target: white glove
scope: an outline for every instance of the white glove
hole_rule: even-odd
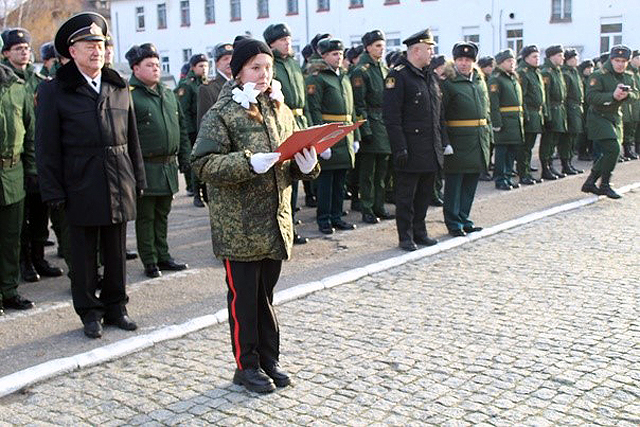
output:
[[[253,153],[250,158],[250,163],[252,168],[255,173],[260,174],[266,173],[279,159],[282,153]]]
[[[444,149],[444,155],[450,155],[454,154],[454,151],[451,145],[449,143]]]
[[[316,148],[312,146],[310,150],[304,148],[301,153],[299,152],[294,155],[294,158],[300,170],[303,174],[307,174],[311,172],[314,168],[317,163],[317,154],[315,149]]]
[[[499,132],[501,131],[501,127],[494,127],[492,128],[494,132]]]
[[[330,159],[332,154],[331,149],[332,148],[327,148],[326,150],[321,153],[320,152],[320,157],[325,160],[329,160]]]
[[[360,142],[354,139],[353,146],[354,153],[357,153],[359,150],[360,146]]]

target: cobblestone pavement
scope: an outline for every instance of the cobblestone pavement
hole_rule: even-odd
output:
[[[553,217],[443,253],[278,306],[282,333],[282,364],[293,374],[295,385],[266,396],[256,396],[230,383],[234,368],[226,325],[218,325],[110,363],[57,377],[0,401],[0,425],[38,424],[89,425],[287,425],[469,425],[640,425],[640,369],[639,270],[640,238],[637,221],[640,210],[640,192],[634,192],[617,201],[604,200],[585,208]]]

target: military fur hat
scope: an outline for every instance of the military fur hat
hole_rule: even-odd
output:
[[[147,58],[160,58],[156,47],[151,43],[146,43],[141,45],[134,45],[126,52],[125,57],[127,60],[131,69]]]
[[[562,45],[553,45],[549,47],[545,50],[545,54],[547,58],[551,58],[550,57],[563,52],[564,50]]]
[[[362,43],[365,48],[370,45],[377,41],[386,39],[384,34],[382,31],[378,30],[374,30],[364,34],[361,39]]]
[[[595,67],[595,65],[593,61],[591,60],[585,60],[581,62],[578,67],[579,70],[582,71],[587,68],[591,67]]]
[[[598,61],[600,64],[604,64],[609,58],[609,52],[604,52],[599,56]]]
[[[54,47],[53,42],[48,42],[41,45],[40,50],[40,56],[42,61],[45,61],[49,59],[57,57],[56,56],[56,52]]]
[[[329,38],[325,38],[318,42],[318,52],[322,55],[329,52],[337,50],[343,50],[344,48],[342,41],[338,39]]]
[[[640,50],[633,50],[632,53],[631,58],[633,58],[639,56],[640,56]]]
[[[26,29],[22,28],[14,28],[6,30],[1,34],[4,44],[2,51],[6,51],[10,50],[12,46],[24,43],[31,44],[31,35]]]
[[[621,58],[627,60],[631,59],[631,51],[627,46],[623,45],[617,45],[612,47],[609,55],[609,59]]]
[[[462,57],[466,57],[471,59],[474,61],[476,60],[478,52],[478,47],[475,43],[471,42],[460,42],[455,44],[452,50],[452,54],[454,59]]]
[[[305,60],[309,58],[313,53],[313,47],[309,44],[308,44],[302,49],[301,53],[303,57]]]
[[[573,48],[567,48],[566,50],[565,48],[564,55],[565,61],[577,56],[578,54],[577,50]]]
[[[496,54],[495,58],[496,64],[500,64],[506,60],[511,58],[515,58],[515,55],[512,49],[508,48]]]
[[[521,51],[520,50],[520,55],[522,59],[526,59],[530,54],[537,52],[539,52],[539,48],[535,45],[530,45],[523,47]]]
[[[429,65],[432,70],[440,66],[445,65],[446,61],[446,57],[443,55],[437,55],[432,59],[430,64]]]
[[[59,55],[71,59],[69,51],[69,47],[75,43],[81,41],[105,41],[108,33],[108,27],[107,22],[103,16],[97,13],[91,12],[84,12],[75,15],[70,18],[61,25],[56,33],[54,41],[55,48]]]
[[[318,51],[318,42],[323,39],[332,37],[332,35],[328,33],[324,33],[324,34],[319,33],[311,40],[310,44],[314,51]]]
[[[392,67],[396,65],[402,54],[400,51],[389,51],[385,57],[385,60],[388,67]]]
[[[357,45],[357,46],[352,47],[347,51],[346,56],[349,61],[352,61],[357,57],[363,53],[364,49],[365,48],[361,45]]]
[[[191,67],[193,67],[202,62],[208,62],[208,59],[206,55],[201,53],[202,54],[196,54],[192,55],[189,61],[190,68]]]
[[[495,66],[495,59],[491,56],[484,56],[478,60],[478,65],[480,68],[484,68],[490,66]]]
[[[214,61],[217,61],[216,62],[221,58],[226,55],[232,55],[233,53],[233,45],[230,43],[220,43],[214,47]]]
[[[273,53],[268,45],[261,41],[247,37],[240,39],[236,38],[234,43],[232,56],[230,64],[233,76],[236,77],[246,62],[253,57],[259,54],[263,53],[273,57]]]
[[[425,43],[431,45],[436,45],[435,41],[429,28],[418,32],[405,39],[403,42],[406,46],[410,46],[414,44],[421,43]]]
[[[107,32],[106,38],[105,41],[105,47],[109,47],[109,46],[113,47],[113,38],[110,32]]]
[[[263,35],[265,42],[269,45],[275,41],[281,38],[292,35],[289,26],[285,23],[279,23],[277,24],[271,24],[264,30]]]

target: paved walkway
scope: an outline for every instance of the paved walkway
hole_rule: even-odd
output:
[[[295,385],[266,396],[253,395],[230,383],[234,367],[230,350],[227,325],[219,325],[100,366],[64,375],[0,400],[0,424],[129,425],[287,425],[405,425],[409,424],[466,425],[558,425],[587,424],[634,426],[640,425],[640,335],[639,306],[640,192],[635,191],[617,202],[604,200],[580,210],[562,214],[443,253],[278,306],[282,332],[282,364],[293,374]]]

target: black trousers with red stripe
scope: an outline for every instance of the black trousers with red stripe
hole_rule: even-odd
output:
[[[275,312],[272,305],[274,288],[280,276],[282,261],[267,259],[251,262],[231,261],[227,259],[224,263],[226,271],[226,279],[228,287],[228,306],[232,348],[236,363],[239,369],[255,368],[272,365],[279,360],[279,328]]]

